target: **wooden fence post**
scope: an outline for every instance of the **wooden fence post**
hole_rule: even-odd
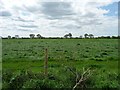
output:
[[[48,49],[46,47],[45,51],[45,55],[44,68],[44,73],[47,77],[48,73]]]

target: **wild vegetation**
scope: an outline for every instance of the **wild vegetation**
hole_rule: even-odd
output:
[[[72,89],[77,88],[108,88],[106,89],[113,88],[118,88],[119,84],[118,83],[118,40],[116,39],[3,39],[2,42],[2,57],[3,55],[2,62],[2,66],[3,70],[2,72],[3,78],[2,76],[3,82],[3,89],[7,89],[9,90],[11,88],[17,90],[15,89],[20,90],[24,88],[32,88],[47,89],[64,88],[64,89],[68,88]],[[48,74],[46,77],[44,74],[44,69],[45,51],[46,47],[48,50]]]

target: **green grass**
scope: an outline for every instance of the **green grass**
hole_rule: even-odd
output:
[[[45,84],[47,88],[50,84],[51,88],[62,88],[67,87],[72,88],[75,84],[74,79],[75,81],[75,76],[72,75],[70,71],[67,70],[68,67],[72,68],[76,71],[81,72],[83,68],[83,67],[87,68],[91,67],[94,71],[93,74],[90,79],[89,84],[87,81],[86,83],[88,87],[99,88],[117,88],[118,86],[118,81],[117,83],[118,75],[118,40],[116,39],[3,39],[2,42],[2,61],[3,75],[5,74],[6,76],[2,76],[5,77],[10,77],[10,79],[15,76],[20,74],[22,70],[30,71],[34,73],[43,73],[44,71],[44,64],[45,48],[49,49],[48,50],[48,72],[49,74],[54,76],[55,78],[55,83],[53,83],[50,79],[43,81],[45,80],[38,79],[32,80],[33,78],[31,80],[34,82],[30,82],[29,81],[27,77],[26,81],[25,81],[27,84],[23,84],[28,86],[28,82],[29,82],[29,84],[37,82],[41,83],[41,85]],[[6,87],[10,85],[4,79],[3,82],[4,82],[3,87]],[[4,73],[7,73],[8,72],[7,76],[6,74]],[[10,76],[9,74],[10,72],[11,74]],[[27,86],[25,86],[25,87],[29,87]],[[61,83],[60,85],[58,84]],[[33,86],[36,87],[38,86]]]

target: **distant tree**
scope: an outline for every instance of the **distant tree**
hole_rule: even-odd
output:
[[[79,38],[82,38],[82,36],[81,34]]]
[[[110,39],[112,37],[108,36],[101,36],[97,38],[106,39]]]
[[[115,36],[112,36],[113,39],[117,39],[119,37]]]
[[[29,34],[30,38],[34,38],[35,36],[35,34],[30,34],[30,36]]]
[[[8,39],[11,39],[11,36],[9,34]]]
[[[89,34],[89,38],[94,38],[94,35],[93,34]]]
[[[105,38],[105,36],[101,36],[98,38]]]
[[[67,37],[72,38],[72,34],[70,33],[63,36],[66,38],[69,38]]]
[[[15,39],[15,37],[12,37],[12,39]]]
[[[85,36],[83,37],[88,38],[89,35],[87,33],[83,35]]]
[[[38,37],[36,38],[41,38],[43,37],[39,34],[35,35]]]
[[[70,33],[69,32],[69,37],[72,38],[72,34]]]
[[[112,37],[108,36],[106,36],[107,39],[108,37],[108,39]]]
[[[69,36],[67,34],[63,36],[66,38]]]
[[[19,35],[15,35],[15,38],[18,39],[19,37]]]

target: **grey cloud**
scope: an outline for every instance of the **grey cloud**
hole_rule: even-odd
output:
[[[98,19],[95,19],[91,20],[87,20],[87,22],[83,22],[84,25],[101,25],[102,24]]]
[[[4,16],[5,17],[13,15],[8,11],[0,11],[0,16]]]
[[[88,12],[84,15],[82,16],[85,17],[93,18],[97,15],[96,14],[92,12]]]
[[[101,19],[92,18],[91,20],[87,20],[87,17],[86,20],[82,21],[79,19],[74,19],[76,23],[82,25],[83,26],[88,25],[86,26],[91,25],[101,25],[103,23],[99,20]]]
[[[95,7],[100,7],[101,4],[98,2],[89,2],[85,5]]]
[[[25,29],[17,29],[20,31],[31,32],[33,32],[33,30]]]
[[[26,20],[20,17],[16,17],[18,18],[14,18],[11,20],[17,21],[28,22],[35,22],[32,20]]]
[[[52,27],[65,29],[69,29],[70,31],[70,29],[74,30],[79,29],[82,27],[79,25],[67,24],[69,25],[62,25],[64,26],[58,25],[53,26],[55,25],[52,26]]]
[[[26,7],[28,6],[23,6],[26,10],[32,13],[35,12],[33,13],[38,12],[39,14],[40,10],[40,6],[32,6]]]
[[[88,21],[89,22],[88,25],[94,24],[92,25],[101,25],[103,23],[98,19],[95,19]]]
[[[38,28],[38,26],[34,25],[19,25],[20,27],[27,28]]]
[[[41,11],[46,15],[48,19],[59,19],[63,17],[68,15],[72,15],[75,14],[72,9],[71,4],[70,2],[44,2],[42,3],[42,7]]]
[[[17,11],[18,10],[25,11],[26,10],[23,5],[21,8],[20,6],[14,6],[11,8]]]
[[[69,25],[64,26],[63,28],[72,29],[76,29],[74,30],[79,29],[81,28],[81,26],[69,24]]]

